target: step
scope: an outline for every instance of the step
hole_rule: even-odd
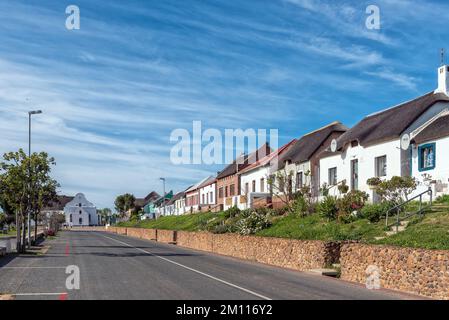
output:
[[[318,275],[333,277],[337,277],[338,273],[337,270],[333,269],[325,268],[320,268],[316,269],[310,269],[309,271],[315,274],[320,274]]]
[[[391,231],[397,232],[401,232],[405,230],[406,228],[406,227],[401,225],[401,226],[398,227],[394,226],[391,227]]]
[[[386,234],[387,236],[391,236],[397,234],[397,232],[395,231],[387,231]]]
[[[386,238],[382,236],[378,237],[373,238],[376,240],[376,241],[381,240]]]
[[[403,221],[402,222],[401,220],[400,225],[406,227],[408,226],[410,222],[405,220]]]

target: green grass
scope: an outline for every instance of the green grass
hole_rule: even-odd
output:
[[[405,231],[378,241],[371,241],[375,244],[382,244],[406,247],[432,249],[449,250],[449,208],[436,205],[432,212],[428,213],[422,217],[415,217],[410,220],[410,224]]]
[[[431,212],[422,217],[418,216],[412,217],[406,230],[397,234],[381,240],[375,240],[375,237],[385,236],[385,219],[373,224],[364,218],[346,224],[333,221],[330,222],[316,214],[305,217],[291,216],[285,216],[271,217],[272,225],[268,228],[258,232],[256,236],[287,238],[303,240],[317,240],[332,241],[355,240],[371,244],[380,244],[416,248],[449,250],[449,206],[445,204],[436,204]],[[188,215],[162,217],[156,220],[150,220],[122,223],[118,226],[194,231],[206,230],[208,226],[218,224],[225,220],[224,213],[200,213]]]
[[[7,234],[0,233],[0,237],[7,237],[14,236],[16,235],[16,231],[14,230],[9,231]]]
[[[174,230],[193,231],[198,231],[204,229],[205,225],[214,218],[224,220],[224,213],[198,213],[196,214],[192,214],[177,216],[171,216],[161,217],[156,220],[147,220],[132,222],[126,222],[118,224],[118,226],[127,227],[149,228],[158,229]]]
[[[367,219],[362,219],[346,224],[338,223],[334,221],[329,222],[318,215],[314,214],[303,218],[299,217],[291,216],[284,217],[274,222],[271,227],[257,233],[258,236],[277,237],[305,240],[324,240],[328,241],[339,240],[367,240],[383,234],[383,227],[382,223],[370,223]]]

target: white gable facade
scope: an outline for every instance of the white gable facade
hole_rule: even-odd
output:
[[[78,193],[73,200],[66,204],[64,211],[66,222],[69,226],[94,226],[99,224],[99,218],[96,207],[90,202],[86,198],[84,194]]]
[[[216,184],[215,182],[208,185],[204,186],[199,189],[200,199],[200,205],[215,205],[216,203]]]

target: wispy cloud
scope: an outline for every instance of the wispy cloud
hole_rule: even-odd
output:
[[[0,3],[0,126],[2,130],[0,153],[27,145],[27,110],[42,108],[45,114],[33,119],[33,150],[49,150],[57,160],[56,174],[64,193],[86,192],[89,198],[100,206],[111,206],[116,195],[123,192],[133,192],[139,197],[153,189],[160,190],[159,176],[166,176],[169,188],[178,190],[218,170],[220,166],[173,166],[169,158],[171,131],[176,128],[191,128],[193,120],[202,120],[204,128],[278,128],[283,142],[337,119],[350,125],[388,100],[392,105],[433,88],[435,81],[434,67],[438,64],[437,49],[449,37],[449,31],[441,27],[445,19],[435,19],[435,12],[443,12],[447,5],[425,1],[379,1],[382,17],[382,30],[373,32],[364,27],[366,2],[350,1],[345,2],[292,0],[231,2],[207,1],[111,1],[107,3],[80,0],[81,29],[73,32],[65,29],[65,4],[53,1]],[[372,96],[373,87],[378,94]]]

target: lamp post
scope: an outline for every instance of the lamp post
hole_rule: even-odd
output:
[[[28,167],[29,173],[29,205],[27,218],[28,232],[28,247],[30,250],[31,244],[31,198],[32,186],[31,165],[31,116],[34,115],[40,114],[43,112],[40,110],[33,110],[35,111],[30,111],[28,112],[29,118],[29,148],[28,152],[29,158],[29,163]],[[34,222],[37,223],[37,221]]]
[[[165,216],[166,207],[165,209],[165,178],[162,178],[161,176],[160,180],[163,181],[163,202],[164,204],[163,209],[164,207],[163,212]]]

